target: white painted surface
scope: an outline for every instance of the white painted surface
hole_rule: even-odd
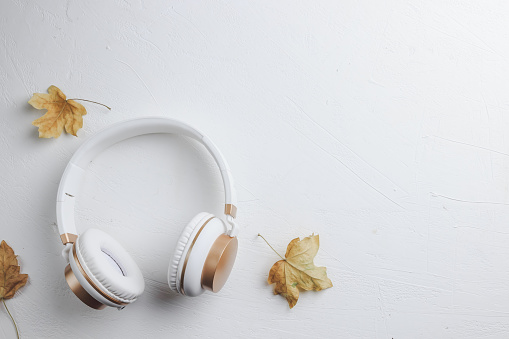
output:
[[[1,236],[18,252],[23,272],[30,274],[29,284],[8,302],[24,338],[100,338],[239,337],[450,338],[507,338],[509,329],[509,190],[509,63],[509,3],[491,1],[332,1],[310,2],[264,1],[260,2],[132,1],[2,1],[0,8],[0,190]],[[91,166],[77,208],[78,226],[83,230],[96,226],[115,236],[134,255],[144,274],[148,288],[139,301],[122,311],[88,309],[66,287],[55,219],[55,198],[59,180],[67,161],[80,144],[98,130],[122,119],[159,114],[184,120],[205,131],[223,151],[235,175],[239,196],[240,248],[236,268],[223,292],[190,299],[168,292],[166,272],[175,239],[186,222],[201,210],[221,214],[222,188],[218,171],[205,151],[195,142],[176,136],[143,136],[117,145],[101,155]],[[319,232],[322,245],[315,262],[326,267],[335,287],[319,293],[304,292],[293,311],[264,281],[277,257],[256,234],[262,233],[282,254],[291,238]],[[53,83],[70,96],[100,101],[114,107],[111,112],[91,104],[78,138],[66,135],[56,140],[39,140],[31,122],[42,114],[25,103],[34,92],[42,92]],[[0,336],[11,339],[15,333],[3,309],[0,313]]]

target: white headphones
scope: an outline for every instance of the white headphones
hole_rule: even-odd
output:
[[[172,133],[185,135],[201,142],[212,155],[220,169],[224,185],[226,223],[209,213],[201,212],[192,219],[182,232],[169,265],[168,280],[171,289],[186,296],[198,296],[206,290],[217,292],[224,286],[234,264],[238,246],[237,234],[238,229],[234,221],[236,214],[236,196],[231,173],[227,164],[220,152],[210,139],[189,125],[173,119],[154,117],[130,120],[116,124],[100,132],[82,144],[71,159],[64,172],[59,187],[57,197],[57,222],[61,240],[65,246],[62,254],[68,263],[65,269],[65,278],[70,288],[81,301],[94,309],[102,309],[109,305],[120,309],[135,301],[144,291],[144,280],[140,270],[130,255],[114,238],[99,229],[89,229],[78,236],[74,219],[74,206],[87,166],[99,153],[116,143],[135,136],[157,133]]]

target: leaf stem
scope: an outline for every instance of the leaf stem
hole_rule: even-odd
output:
[[[18,329],[15,321],[6,305],[5,300],[4,298],[1,298],[6,310],[7,310],[8,313],[15,327],[16,332],[17,336],[18,339],[20,338],[19,335]]]
[[[108,106],[104,104],[97,102],[85,99],[75,98],[72,99],[66,99],[69,100],[76,100],[85,101],[97,104],[105,107],[110,110],[112,109]]]
[[[262,238],[273,251],[283,260],[287,260],[281,256],[268,242],[261,234],[258,234],[258,236]]]

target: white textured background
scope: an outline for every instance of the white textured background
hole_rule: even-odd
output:
[[[236,1],[0,1],[0,191],[1,235],[19,255],[22,271],[30,275],[29,284],[8,302],[25,338],[125,338],[216,337],[469,338],[507,338],[509,334],[509,92],[509,3],[502,1]],[[236,180],[239,196],[240,250],[233,274],[222,293],[191,299],[168,292],[166,272],[175,239],[186,222],[203,209],[221,215],[223,190],[217,168],[201,146],[179,136],[151,136],[136,138],[110,148],[91,165],[77,208],[77,223],[81,230],[96,226],[115,236],[131,252],[141,267],[147,283],[145,294],[134,304],[120,312],[113,309],[95,311],[84,306],[65,285],[60,241],[55,226],[55,197],[60,177],[68,160],[81,143],[100,129],[123,119],[152,115],[174,117],[195,125],[214,140],[228,160]],[[322,246],[314,262],[326,266],[335,287],[319,293],[305,292],[293,310],[266,283],[267,272],[278,258],[257,235],[260,231],[282,254],[291,238],[319,232]],[[66,134],[56,140],[39,140],[31,121],[43,114],[26,104],[33,92],[43,92],[53,83],[70,96],[100,101],[113,107],[112,112],[85,102],[89,113],[77,139]],[[3,308],[0,313],[0,336],[11,339],[15,333]]]

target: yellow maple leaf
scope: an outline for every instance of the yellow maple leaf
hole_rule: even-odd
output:
[[[83,124],[83,117],[87,112],[84,106],[72,99],[67,99],[64,93],[57,87],[52,85],[48,89],[48,94],[40,93],[35,93],[28,102],[32,106],[37,109],[47,109],[47,112],[41,117],[31,123],[39,128],[39,138],[58,138],[65,128],[66,132],[75,136],[78,130],[82,128]]]
[[[285,259],[277,261],[272,267],[269,273],[268,280],[269,285],[275,283],[274,294],[280,294],[287,299],[288,304],[292,309],[296,304],[299,297],[299,289],[319,291],[333,286],[332,282],[327,276],[325,267],[315,267],[313,260],[317,253],[319,248],[319,235],[312,235],[301,240],[298,238],[293,239],[289,244],[285,255]]]
[[[18,262],[13,250],[5,241],[2,241],[0,245],[0,299],[9,299],[13,297],[16,291],[22,287],[26,284],[28,278],[28,274],[20,274],[20,267],[18,264]]]

